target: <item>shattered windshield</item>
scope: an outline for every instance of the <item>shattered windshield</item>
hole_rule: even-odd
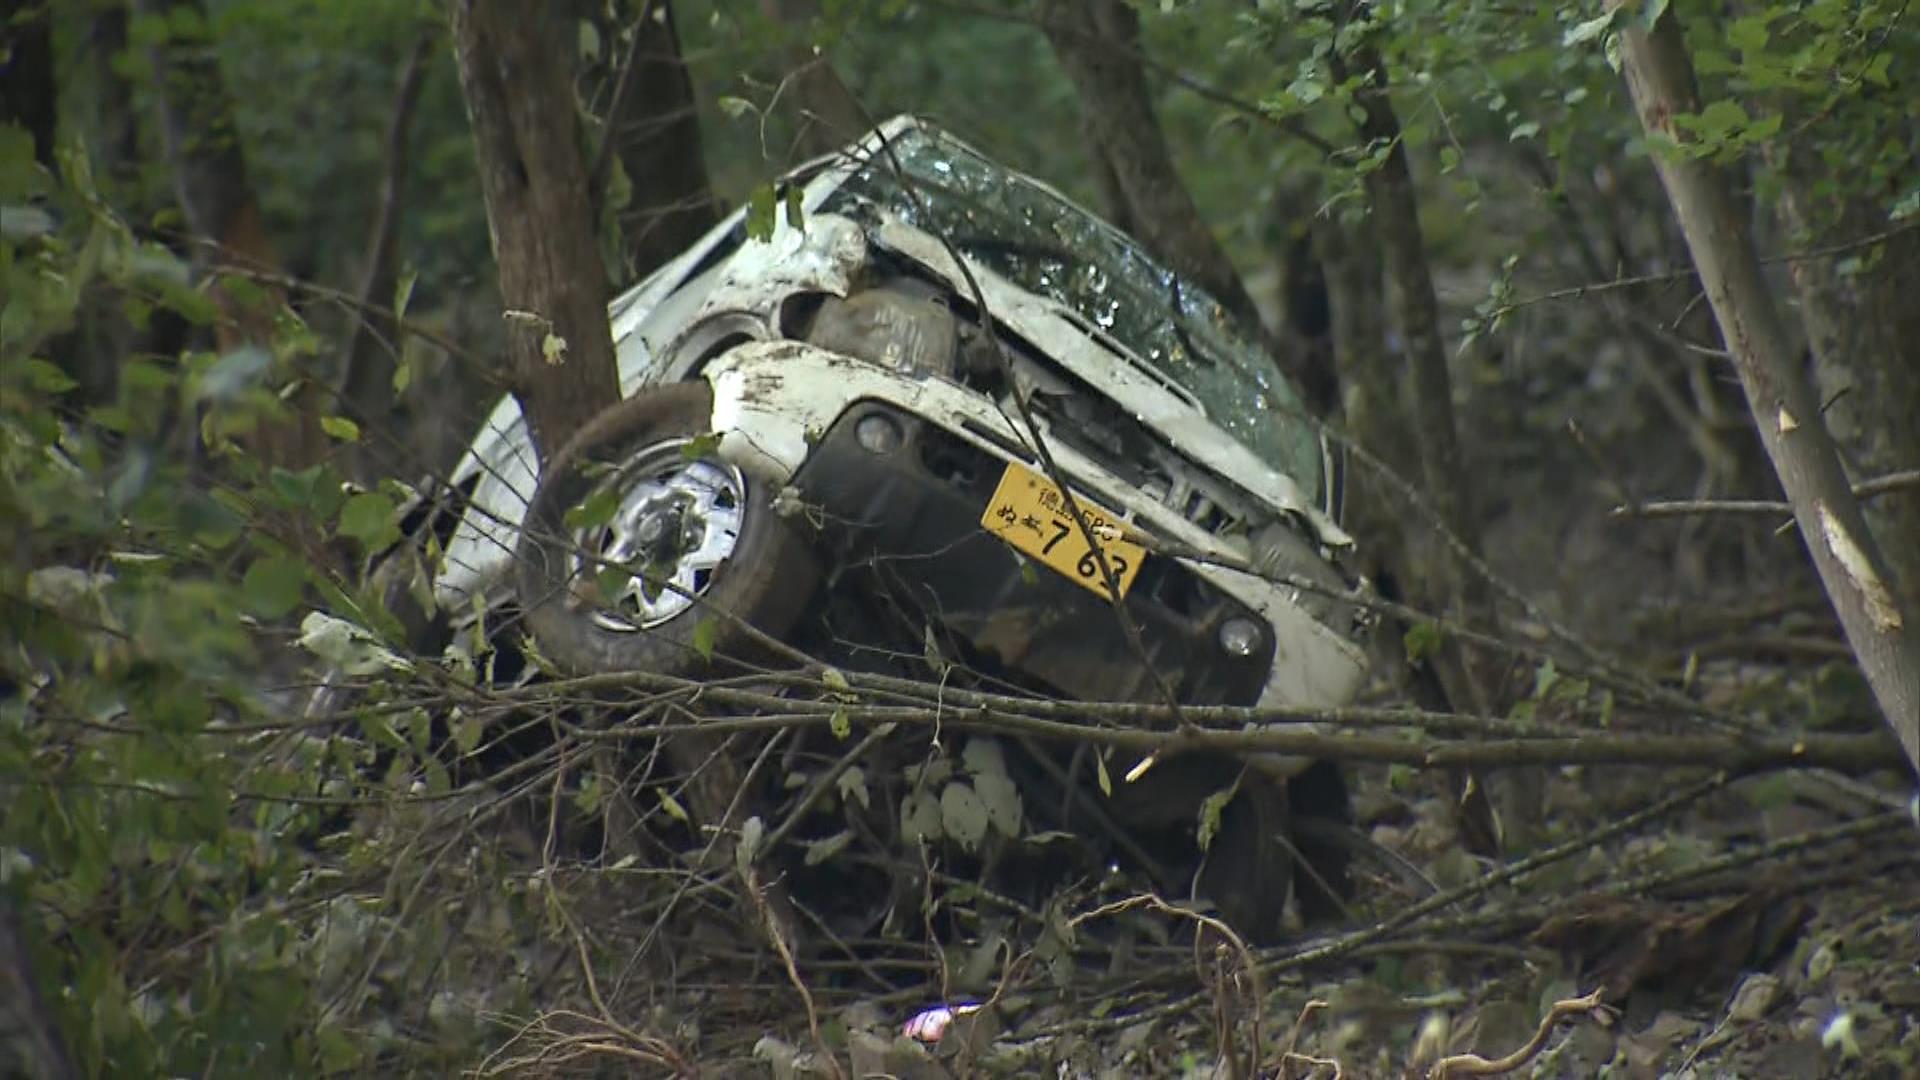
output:
[[[890,145],[920,198],[918,203],[903,191],[884,153],[863,166],[823,209],[846,213],[854,196],[871,200],[915,227],[944,238],[967,256],[1019,287],[1059,302],[1116,340],[1199,400],[1209,418],[1278,470],[1293,478],[1308,499],[1319,499],[1321,484],[1320,445],[1295,392],[1263,351],[1216,300],[1198,286],[1166,269],[1123,233],[1043,187],[1015,175],[951,139],[924,128],[911,128],[892,138]]]

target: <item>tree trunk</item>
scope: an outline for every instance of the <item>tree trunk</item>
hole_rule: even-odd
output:
[[[200,265],[226,265],[267,272],[277,271],[278,260],[250,182],[228,94],[220,73],[202,0],[137,0],[137,9],[169,26],[169,37],[152,49],[153,67],[162,108],[162,140],[176,195],[197,246],[193,260]],[[286,304],[282,289],[256,286],[231,291],[215,286],[214,295],[222,314],[215,328],[216,343],[223,352],[249,345],[267,347],[274,341],[278,314]],[[247,440],[259,457],[278,465],[301,468],[324,453],[314,383],[302,377],[300,391],[290,400],[295,414],[286,421],[262,425]]]
[[[575,430],[620,396],[608,322],[606,272],[599,255],[567,59],[573,54],[562,31],[572,29],[557,10],[538,0],[449,0],[450,25],[471,127],[507,323],[509,376],[537,453],[548,460]]]
[[[1738,374],[1764,445],[1792,505],[1799,529],[1851,645],[1886,717],[1915,768],[1920,770],[1920,637],[1916,637],[1913,606],[1905,601],[1852,493],[1813,389],[1802,371],[1762,274],[1748,218],[1722,171],[1704,159],[1657,151],[1653,157]],[[1650,137],[1680,143],[1685,139],[1673,118],[1700,111],[1699,94],[1676,14],[1668,10],[1650,31],[1631,19],[1621,32],[1621,53],[1628,87],[1641,123]]]
[[[163,105],[161,133],[178,200],[194,237],[213,246],[217,259],[263,270],[275,270],[278,261],[264,229],[258,203],[250,184],[229,97],[219,71],[211,37],[204,30],[187,37],[181,27],[206,26],[207,14],[200,0],[137,0],[138,11],[164,22],[172,29],[166,42],[153,50],[154,70]]]
[[[1336,81],[1345,81],[1356,67],[1364,80],[1355,97],[1361,110],[1360,135],[1370,146],[1386,148],[1384,160],[1365,176],[1365,188],[1388,284],[1393,321],[1400,331],[1406,367],[1397,415],[1413,432],[1410,450],[1418,460],[1421,492],[1437,519],[1436,524],[1470,552],[1481,551],[1480,528],[1472,486],[1460,446],[1452,398],[1452,381],[1418,207],[1418,196],[1397,115],[1387,94],[1388,73],[1374,48],[1361,44],[1345,59],[1335,52],[1330,63]],[[1502,789],[1505,825],[1495,811],[1485,782],[1470,769],[1451,776],[1454,820],[1469,848],[1482,855],[1495,855],[1510,841],[1525,842],[1543,794],[1535,778],[1516,775]],[[1402,567],[1414,606],[1443,611],[1448,617],[1485,629],[1495,622],[1489,587],[1442,543],[1430,543],[1422,557],[1402,530]],[[1485,715],[1494,709],[1489,657],[1450,638],[1440,653],[1414,671],[1415,695],[1429,707],[1440,704]]]
[[[1123,217],[1148,248],[1175,270],[1193,279],[1251,327],[1262,327],[1257,310],[1238,273],[1201,216],[1175,166],[1137,58],[1139,29],[1138,15],[1121,0],[1041,0],[1040,15],[1044,31],[1080,99],[1083,129],[1092,150],[1109,172],[1115,190],[1125,201]]]
[[[684,251],[719,219],[718,208],[710,187],[693,87],[683,57],[669,0],[636,3],[630,0],[618,9],[628,25],[616,27],[608,17],[595,17],[603,40],[623,42],[624,48],[611,50],[620,60],[611,75],[614,88],[601,119],[603,143],[592,178],[597,197],[606,198],[608,157],[618,161],[628,182],[628,196],[616,212],[625,280],[637,280]]]
[[[55,159],[57,112],[50,11],[49,3],[29,3],[16,10],[15,3],[6,4],[6,13],[0,16],[0,123],[17,124],[31,135],[35,160],[51,172],[57,172]]]
[[[1442,525],[1470,550],[1480,551],[1479,525],[1471,485],[1460,446],[1452,398],[1451,376],[1418,208],[1418,199],[1397,116],[1387,95],[1387,74],[1379,57],[1369,46],[1356,49],[1350,62],[1367,78],[1356,98],[1363,112],[1361,135],[1372,144],[1388,148],[1384,161],[1366,176],[1365,185],[1388,280],[1394,321],[1402,334],[1406,373],[1401,385],[1410,396],[1405,414],[1414,429],[1424,494]],[[1449,558],[1434,557],[1421,576],[1437,586],[1429,599],[1448,603],[1455,616],[1483,622],[1491,616],[1485,586]],[[1485,708],[1485,689],[1477,687],[1470,699],[1455,703]],[[1347,79],[1346,64],[1335,61],[1335,79]]]
[[[385,165],[377,198],[376,218],[366,247],[366,262],[358,294],[361,303],[345,352],[340,381],[344,410],[369,430],[383,426],[392,413],[395,360],[403,340],[396,320],[374,312],[392,303],[397,281],[394,250],[399,228],[410,161],[411,134],[420,88],[438,33],[422,32],[403,65],[386,132]]]
[[[67,1051],[53,1013],[35,978],[28,942],[16,904],[10,895],[0,895],[0,1075],[31,1080],[65,1080],[79,1075]]]
[[[1853,465],[1856,480],[1920,467],[1920,336],[1920,231],[1906,230],[1869,247],[1847,252],[1858,259],[1858,269],[1844,277],[1829,258],[1796,259],[1789,267],[1814,364],[1814,372],[1829,429]],[[1819,201],[1814,166],[1795,155],[1782,170],[1786,190],[1776,207],[1797,244],[1818,247],[1850,241],[1874,232],[1885,220],[1877,208],[1858,200],[1836,207]],[[1920,538],[1920,492],[1911,490],[1885,494],[1868,505],[1864,513],[1877,535],[1891,538],[1884,552],[1910,604],[1920,603],[1920,539],[1897,543],[1898,538]]]

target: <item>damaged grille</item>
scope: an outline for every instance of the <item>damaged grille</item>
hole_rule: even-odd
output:
[[[829,530],[838,534],[828,547],[852,555],[851,563],[885,568],[907,582],[903,592],[932,617],[1008,668],[1021,671],[1069,695],[1098,700],[1156,700],[1159,675],[1189,703],[1249,704],[1259,699],[1273,657],[1272,641],[1264,639],[1248,656],[1230,655],[1216,644],[1221,623],[1232,618],[1265,621],[1174,558],[1148,558],[1123,603],[1139,630],[1151,668],[1141,664],[1107,601],[1047,569],[1026,562],[1004,543],[979,528],[977,523],[1007,462],[930,422],[873,402],[849,408],[819,443],[795,481],[807,503],[819,505]],[[898,449],[880,454],[862,447],[852,433],[861,418],[882,412],[906,434]]]

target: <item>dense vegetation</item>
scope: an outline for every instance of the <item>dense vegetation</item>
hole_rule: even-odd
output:
[[[1608,933],[1707,950],[1686,991],[1719,1001],[1742,970],[1794,970],[1828,1040],[1813,1069],[1860,1057],[1899,1076],[1920,1048],[1875,917],[1898,921],[1920,868],[1904,814],[1920,739],[1920,118],[1920,24],[1902,1],[1323,4],[1317,0],[611,0],[554,4],[505,0],[27,0],[7,7],[0,114],[0,849],[5,1046],[0,1067],[53,1076],[427,1074],[717,1066],[809,1046],[823,1076],[872,1007],[891,1022],[948,991],[1009,996],[1042,1058],[1080,1052],[1148,1074],[1215,1058],[1305,1075],[1302,1005],[1331,979],[1470,1015],[1424,1053],[1518,1047],[1551,1002],[1604,983],[1613,1002],[1674,973]],[[774,176],[899,110],[922,113],[1100,211],[1264,327],[1268,347],[1350,454],[1350,526],[1385,597],[1368,729],[1326,729],[1313,751],[1354,761],[1362,824],[1413,866],[1415,886],[1384,873],[1333,937],[1196,961],[1194,917],[1098,882],[1034,901],[994,895],[975,860],[912,852],[925,902],[900,949],[851,942],[760,901],[761,842],[832,870],[851,840],[718,815],[686,777],[685,686],[635,686],[610,737],[556,689],[492,687],[485,634],[422,655],[416,630],[434,552],[397,547],[412,502],[444,475],[502,391],[564,432],[613,396],[603,305],[740,202],[779,212]],[[897,810],[927,835],[1033,841],[996,753],[957,743],[919,764],[877,759],[829,774],[771,752],[779,737],[744,729],[725,753],[842,804],[900,797],[885,769],[935,771],[978,798],[957,810],[915,793]],[[936,700],[815,667],[796,726],[856,739]],[[1339,1056],[1366,1075],[1415,1054],[1421,1012],[1367,1012],[1359,990],[1333,1002]],[[1481,968],[1416,959],[1424,939],[1525,986],[1488,1007]],[[1168,1039],[1113,1049],[1127,1015],[1179,1020]],[[566,181],[516,196],[500,146],[520,138],[526,172]],[[1090,745],[1132,739],[1131,724],[1093,708],[1077,718]],[[1564,905],[1628,881],[1649,910]],[[352,684],[350,704],[309,710],[326,675]],[[1546,976],[1514,941],[1577,958]],[[518,83],[488,89],[485,73],[511,48]],[[560,269],[518,261],[532,247],[562,251]],[[1753,887],[1751,866],[1778,867],[1785,886]]]

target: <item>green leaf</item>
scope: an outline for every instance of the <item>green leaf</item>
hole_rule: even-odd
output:
[[[752,102],[740,97],[722,95],[716,101],[716,105],[727,119],[738,119],[750,112],[756,111]]]
[[[566,339],[552,332],[548,332],[543,336],[541,348],[543,361],[550,366],[559,366],[564,364],[568,345]]]
[[[407,265],[396,283],[393,301],[393,311],[396,319],[404,319],[418,278],[417,270],[412,265]]]
[[[1542,125],[1535,121],[1527,121],[1513,127],[1509,136],[1509,141],[1520,141],[1533,138],[1538,135]]]
[[[1552,659],[1548,658],[1536,669],[1535,682],[1532,697],[1536,700],[1544,700],[1549,692],[1554,688],[1560,677]]]
[[[851,766],[837,780],[836,787],[844,803],[857,801],[863,808],[870,808],[870,797],[863,770],[860,766]]]
[[[805,225],[803,203],[803,188],[796,184],[787,187],[784,203],[786,220],[791,227],[798,231],[804,231]]]
[[[1416,663],[1437,652],[1445,640],[1443,633],[1437,623],[1423,622],[1410,626],[1403,636],[1403,646],[1409,663]]]
[[[807,843],[803,859],[804,865],[811,867],[827,861],[833,858],[846,848],[854,837],[852,830],[843,830],[824,839]]]
[[[1643,28],[1649,31],[1653,29],[1660,18],[1669,9],[1669,0],[1643,0],[1640,16],[1640,21]]]
[[[25,361],[21,366],[26,378],[27,385],[33,390],[54,395],[64,394],[78,387],[79,383],[54,364],[43,359],[33,358]]]
[[[1208,850],[1212,841],[1218,834],[1224,810],[1236,794],[1238,782],[1212,793],[1204,800],[1199,810],[1196,837],[1197,843],[1202,851]]]
[[[681,449],[682,460],[689,462],[714,458],[717,454],[723,438],[719,433],[706,433],[688,440]]]
[[[449,721],[450,731],[455,748],[461,756],[471,755],[480,744],[485,732],[486,724],[483,717],[469,715],[456,710]]]
[[[611,487],[605,487],[596,490],[578,505],[568,510],[563,516],[563,522],[569,530],[576,531],[597,528],[610,523],[619,508],[619,493]]]
[[[342,416],[323,416],[319,422],[322,430],[331,437],[344,442],[358,442],[361,433],[358,425],[350,419]]]
[[[901,838],[910,843],[937,841],[943,837],[942,822],[942,810],[939,800],[926,791],[912,791],[901,802]]]
[[[836,739],[843,741],[850,737],[851,731],[850,720],[847,711],[844,707],[837,707],[831,715],[829,721],[830,730]]]
[[[1611,12],[1603,14],[1579,23],[1568,29],[1563,36],[1562,42],[1563,46],[1579,45],[1597,38],[1607,31],[1612,21],[1613,16]]]
[[[621,566],[607,566],[596,571],[594,580],[601,603],[609,603],[626,592],[633,575],[628,568]]]
[[[755,860],[765,832],[764,824],[760,817],[756,815],[747,819],[742,825],[738,842],[735,849],[736,865],[743,878],[747,877]]]
[[[396,509],[393,500],[383,493],[369,492],[351,496],[341,509],[337,529],[338,535],[359,541],[363,547],[370,552],[383,548],[399,537]]]
[[[242,346],[225,354],[202,372],[196,381],[194,400],[222,402],[234,400],[247,391],[265,384],[273,365],[272,352],[260,346],[251,344]]]
[[[373,634],[362,627],[319,611],[309,613],[302,622],[298,645],[349,675],[368,675],[387,670],[409,671],[413,665],[379,644]]]
[[[1107,768],[1104,752],[1096,751],[1094,755],[1096,766],[1097,781],[1103,795],[1110,798],[1112,794],[1112,783]]]
[[[703,616],[696,622],[691,635],[691,647],[706,662],[711,664],[718,630],[718,620],[712,616]]]
[[[249,611],[263,619],[278,619],[290,613],[302,600],[306,578],[306,566],[302,561],[285,555],[276,555],[257,560],[249,567],[242,581],[242,589]]]
[[[858,701],[857,695],[852,692],[850,684],[845,675],[836,668],[829,666],[822,669],[820,678],[822,682],[833,694],[837,699],[845,701]]]
[[[946,786],[940,797],[940,814],[943,831],[968,851],[973,851],[985,837],[991,821],[986,805],[971,786],[962,782],[953,782]]]
[[[777,197],[773,185],[765,184],[754,189],[750,196],[744,222],[748,239],[765,242],[771,238],[776,228]]]
[[[22,126],[10,124],[0,127],[0,202],[11,204],[24,203],[36,185],[37,166],[32,135]],[[10,204],[7,208],[10,215],[16,209]]]
[[[672,795],[663,788],[658,793],[659,802],[662,810],[670,817],[684,824],[690,824],[690,816],[681,803]]]
[[[969,772],[976,776],[1008,776],[1004,752],[998,740],[988,736],[977,736],[969,739],[962,751],[962,761]]]
[[[1735,18],[1726,24],[1725,37],[1727,43],[1749,57],[1765,51],[1771,36],[1769,25],[1774,15],[1763,11]]]
[[[1023,807],[1020,792],[1010,777],[1003,772],[993,773],[977,773],[973,779],[973,788],[986,809],[990,822],[996,831],[1009,838],[1018,838],[1023,818]]]

